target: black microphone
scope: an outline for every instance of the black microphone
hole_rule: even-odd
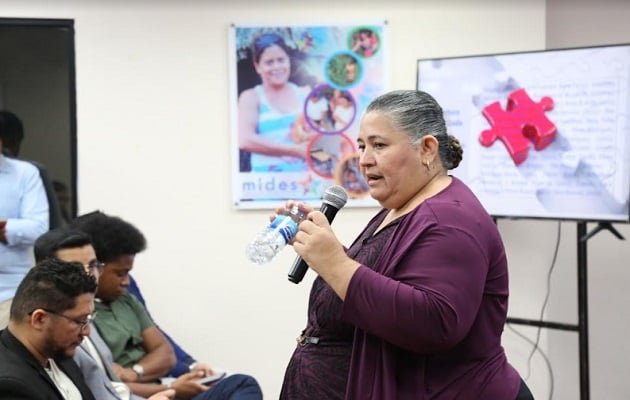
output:
[[[326,189],[322,197],[322,203],[319,211],[321,211],[326,217],[329,223],[331,223],[339,210],[346,204],[348,196],[345,190],[341,186],[333,185]],[[299,255],[293,263],[288,274],[288,280],[297,284],[301,282],[308,268],[308,265]]]

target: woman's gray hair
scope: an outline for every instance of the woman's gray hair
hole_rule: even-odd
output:
[[[456,138],[448,134],[442,108],[432,96],[425,92],[417,90],[396,90],[384,94],[376,98],[368,105],[366,112],[378,112],[390,119],[394,126],[408,134],[411,143],[416,144],[426,135],[432,135],[439,141],[439,156],[445,169],[452,169],[458,166],[462,158],[463,151],[459,142]]]

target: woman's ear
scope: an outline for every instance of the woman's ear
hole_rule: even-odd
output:
[[[437,155],[439,147],[439,143],[435,136],[431,135],[425,135],[420,142],[420,149],[423,159],[432,162],[434,161]]]

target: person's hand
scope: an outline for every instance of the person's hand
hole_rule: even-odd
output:
[[[349,258],[345,253],[343,246],[339,241],[333,231],[325,215],[319,211],[310,211],[307,216],[307,219],[300,224],[298,233],[294,239],[293,244],[296,252],[308,263],[311,268],[320,273],[319,269],[327,267],[333,267]]]
[[[168,389],[163,391],[156,393],[148,398],[147,400],[173,400],[175,397],[175,393],[176,393],[174,389]]]
[[[283,206],[277,207],[274,211],[276,213],[269,217],[271,222],[279,215],[285,215],[297,204],[299,210],[303,212],[306,215],[313,210],[311,207],[303,203],[299,203],[294,200],[287,200]]]
[[[303,203],[300,203],[293,200],[288,200],[284,206],[275,209],[275,214],[270,215],[270,222],[272,222],[280,215],[286,215],[296,204],[299,211],[301,211],[304,215],[308,215],[313,209],[313,208]],[[293,244],[294,238],[288,243],[289,245]]]
[[[306,117],[302,114],[297,118],[296,122],[291,125],[290,129],[291,137],[294,143],[301,143],[308,142],[317,134],[310,126],[306,120]]]
[[[327,282],[341,299],[345,299],[348,285],[352,276],[360,266],[358,262],[348,257],[342,245],[335,235],[325,215],[320,211],[312,211],[299,226],[299,230],[292,243],[295,251],[302,257],[305,262]]]
[[[214,374],[214,372],[210,366],[209,364],[197,362],[191,370],[191,371],[196,372],[201,372],[204,374],[201,376],[209,376]]]
[[[193,371],[182,375],[172,382],[171,388],[175,390],[177,398],[189,399],[209,389],[209,387],[201,384],[196,381],[205,375],[200,371]]]
[[[120,365],[116,363],[112,363],[112,368],[118,377],[124,382],[136,382],[138,379],[138,374],[130,368],[125,368]]]

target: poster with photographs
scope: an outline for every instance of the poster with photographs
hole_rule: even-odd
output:
[[[359,170],[359,157],[356,144],[360,117],[370,101],[388,89],[385,50],[385,22],[373,24],[361,24],[342,26],[254,26],[233,25],[230,29],[231,114],[233,206],[238,209],[274,209],[290,199],[318,206],[325,190],[332,185],[341,185],[348,192],[349,200],[346,206],[377,206],[376,202],[369,197],[367,186]]]

